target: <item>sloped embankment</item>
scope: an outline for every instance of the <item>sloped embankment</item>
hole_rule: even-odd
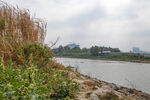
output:
[[[90,78],[86,76],[82,75],[78,73],[70,72],[70,74],[73,78],[74,76],[74,81],[75,81],[80,84],[79,89],[80,87],[80,93],[79,91],[76,95],[76,100],[150,100],[150,95],[146,93],[139,91],[135,89],[128,88],[111,83],[105,82],[94,78]]]

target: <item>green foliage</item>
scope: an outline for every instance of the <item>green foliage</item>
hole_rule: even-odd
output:
[[[81,52],[81,49],[78,47],[74,47],[76,48],[72,48],[72,52],[76,53]]]
[[[86,48],[80,49],[79,47],[73,48],[69,48],[68,46],[64,46],[63,48],[63,46],[59,46],[58,48],[53,49],[53,51],[56,57],[57,56],[71,56],[69,57],[77,55],[84,56],[88,55],[97,56],[99,55],[99,52],[104,50],[105,51],[117,52],[118,54],[120,52],[119,48],[104,47],[98,46],[93,46],[90,48]]]
[[[51,96],[54,97],[56,99],[62,98],[60,99],[62,99],[68,96],[69,97],[73,98],[76,92],[77,90],[78,92],[78,85],[80,84],[76,84],[78,83],[71,81],[73,80],[68,80],[68,77],[63,77],[67,75],[67,73],[63,72],[55,72],[57,73],[57,77],[56,75],[55,80],[51,81],[53,82],[52,87],[52,88],[54,92],[55,93]]]
[[[4,59],[0,59],[0,71],[1,69],[0,78],[0,99],[11,100],[39,100],[48,99],[52,98],[57,100],[58,99],[65,99],[74,97],[74,95],[77,90],[78,84],[74,82],[70,79],[68,79],[67,74],[68,73],[62,71],[51,70],[48,72],[43,71],[42,69],[38,69],[37,66],[32,63],[32,61],[29,61],[29,63],[25,68],[22,66],[18,66],[15,68],[12,67],[13,63],[14,62],[8,62],[5,66],[3,60]]]
[[[25,60],[28,61],[30,60],[30,57],[31,53],[33,57],[31,58],[33,58],[33,62],[38,65],[39,68],[46,66],[49,62],[50,58],[52,58],[53,53],[51,52],[53,51],[49,50],[51,49],[45,46],[40,45],[42,44],[34,43],[29,43],[27,46],[23,47],[24,54],[25,56]]]
[[[66,57],[79,58],[94,59],[97,59],[112,60],[126,61],[137,62],[150,62],[150,57],[148,56],[143,55],[139,54],[128,53],[124,53],[120,52],[119,48],[104,47],[98,46],[93,46],[90,48],[85,48],[81,49],[79,48],[67,49],[66,45],[65,47],[60,47],[63,48],[63,51],[61,52],[58,51],[58,48],[53,49],[54,53],[54,56],[62,56]],[[100,54],[98,53],[103,51],[111,51],[111,53],[107,54]]]
[[[30,56],[32,55],[33,62],[31,62],[35,64],[39,67],[38,68],[44,67],[48,64],[50,60],[53,56],[53,54],[52,50],[48,47],[36,42],[23,42],[19,41],[17,42],[10,39],[12,37],[8,36],[7,35],[7,40],[4,41],[8,43],[7,44],[5,47],[7,46],[7,48],[0,48],[0,50],[3,49],[5,49],[5,52],[0,52],[1,53],[0,55],[4,55],[3,58],[5,62],[9,61],[13,61],[16,65],[22,65],[29,64],[27,63],[31,60]],[[1,42],[0,45],[1,47]]]
[[[91,54],[94,56],[98,56],[99,55],[99,51],[100,51],[98,47],[99,46],[92,46],[90,50]]]
[[[67,51],[71,50],[70,49],[68,46],[64,46],[64,50]]]
[[[38,86],[39,83],[42,83],[38,79],[42,78],[37,75],[40,74],[39,70],[36,70],[36,66],[32,65],[24,70],[24,69],[20,67],[22,66],[18,66],[15,70],[11,65],[12,64],[8,64],[11,66],[6,66],[3,64],[3,60],[1,58],[0,62],[1,66],[0,64],[0,70],[2,70],[1,74],[0,75],[1,76],[0,79],[0,98],[2,99],[6,99],[8,100],[13,99],[17,100],[15,99],[21,99],[25,100],[26,99],[38,98],[41,96],[37,94],[36,95],[36,90]]]
[[[6,25],[5,24],[5,20],[4,19],[0,19],[0,30],[4,30]]]
[[[60,45],[58,49],[58,52],[62,53],[64,49],[63,46]]]
[[[119,48],[115,48],[110,51],[114,52],[120,52]]]

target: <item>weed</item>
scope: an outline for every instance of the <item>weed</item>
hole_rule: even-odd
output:
[[[63,99],[67,97],[72,98],[73,98],[75,94],[78,89],[78,84],[67,77],[65,76],[66,72],[61,72],[56,70],[52,70],[51,73],[43,71],[42,69],[37,68],[37,66],[32,63],[32,61],[29,62],[29,63],[25,68],[21,66],[16,67],[15,69],[12,67],[13,63],[9,62],[9,65],[8,63],[6,67],[4,64],[3,59],[0,59],[0,68],[1,72],[0,77],[0,99],[8,99],[6,100],[13,99],[23,99],[23,100],[35,98],[37,99],[44,98],[52,98],[57,100],[58,99]]]

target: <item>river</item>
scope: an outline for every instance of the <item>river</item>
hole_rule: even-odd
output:
[[[131,88],[135,88],[142,91],[150,94],[150,64],[142,63],[134,63],[130,62],[116,61],[98,60],[81,59],[69,58],[55,58],[57,61],[58,62],[66,66],[68,66],[70,65],[74,67],[77,67],[79,72],[85,75],[90,75],[88,76],[92,77],[108,82],[113,83],[127,87]]]

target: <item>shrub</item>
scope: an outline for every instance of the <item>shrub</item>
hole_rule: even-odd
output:
[[[13,100],[11,99],[23,100],[32,99],[37,100],[46,98],[48,99],[53,98],[54,100],[61,99],[70,98],[74,97],[75,92],[77,91],[78,85],[77,83],[72,81],[73,80],[69,79],[68,80],[67,73],[63,71],[52,70],[48,72],[43,71],[42,69],[38,69],[36,65],[32,64],[32,61],[29,62],[29,63],[25,68],[21,66],[19,66],[15,68],[12,67],[13,63],[12,62],[8,62],[5,67],[2,59],[0,59],[0,68],[1,72],[0,77],[0,99]]]
[[[80,85],[75,82],[73,82],[73,81],[68,79],[68,77],[63,77],[66,76],[67,73],[65,72],[56,72],[56,76],[55,80],[52,81],[53,85],[52,83],[52,89],[54,92],[55,93],[51,96],[56,99],[56,100],[60,98],[62,99],[68,96],[69,97],[73,98],[76,92],[77,90],[78,92],[78,85]]]
[[[24,47],[23,48],[24,53],[26,61],[29,61],[30,59],[30,55],[34,56],[31,58],[33,58],[33,62],[38,65],[39,68],[46,66],[50,61],[50,58],[54,57],[53,56],[53,54],[51,50],[46,46],[40,45],[42,44],[34,43],[30,43],[30,44]]]

